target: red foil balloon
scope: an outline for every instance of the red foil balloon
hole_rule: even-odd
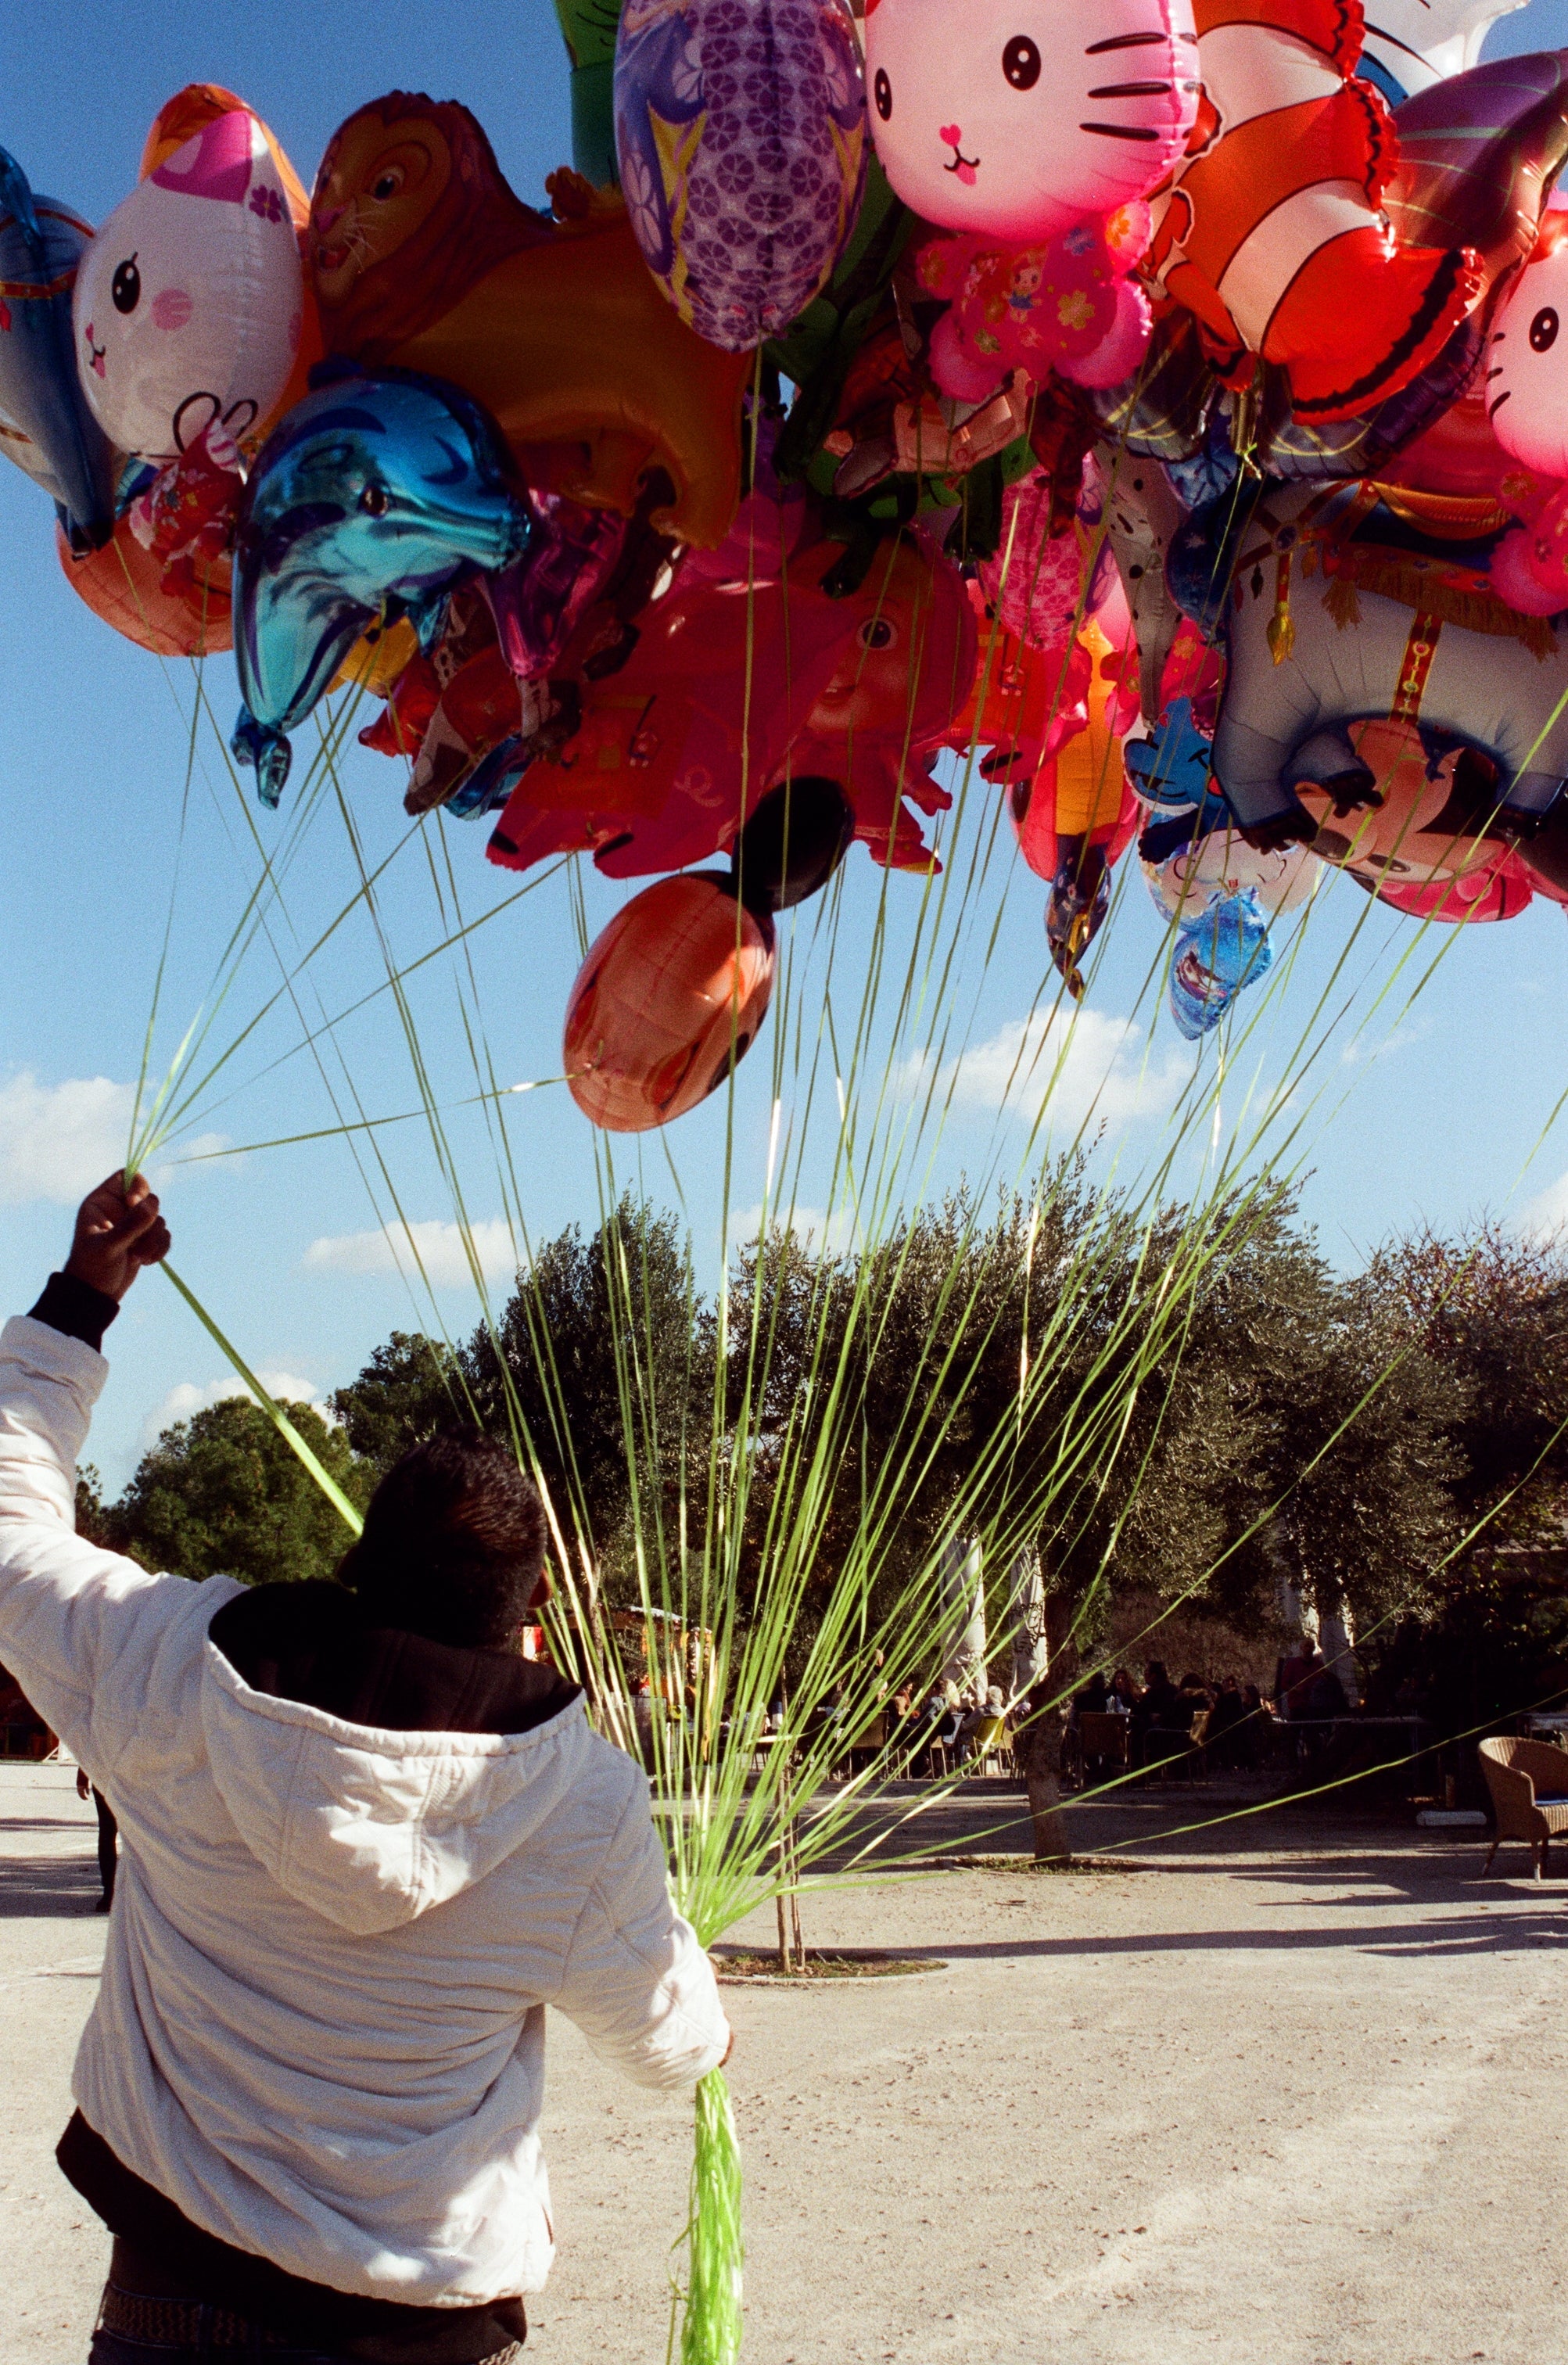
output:
[[[573,986],[564,1029],[564,1061],[571,1097],[590,1121],[607,1131],[637,1132],[653,1129],[695,1106],[721,1084],[755,1038],[769,1004],[774,971],[774,936],[770,922],[749,913],[710,874],[687,874],[659,880],[623,908],[594,942]]]
[[[192,657],[225,651],[232,646],[230,562],[198,559],[192,567],[174,571],[136,539],[127,516],[118,520],[110,542],[80,559],[72,555],[63,534],[56,528],[57,550],[62,568],[73,589],[97,615],[135,644],[161,656]]]

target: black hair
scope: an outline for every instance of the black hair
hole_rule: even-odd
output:
[[[379,1622],[458,1647],[497,1648],[507,1643],[523,1622],[543,1566],[546,1527],[539,1494],[506,1447],[475,1430],[439,1433],[406,1453],[380,1481],[367,1508],[362,1537],[344,1557],[338,1575]]]

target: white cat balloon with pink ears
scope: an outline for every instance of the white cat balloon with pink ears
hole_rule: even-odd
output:
[[[1185,147],[1198,97],[1196,39],[1189,0],[868,0],[865,34],[869,118],[878,156],[893,191],[922,218],[958,235],[925,248],[921,275],[934,290],[955,299],[933,340],[932,370],[946,393],[978,400],[1012,367],[1025,367],[1037,381],[1050,365],[1087,385],[1114,384],[1135,368],[1148,334],[1148,305],[1126,276],[1147,235],[1140,205]]]

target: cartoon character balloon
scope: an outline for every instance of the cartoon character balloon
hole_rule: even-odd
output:
[[[304,332],[302,265],[286,189],[264,129],[250,109],[236,106],[211,118],[151,174],[106,221],[79,268],[73,305],[78,360],[86,396],[104,431],[120,450],[168,462],[185,451],[215,420],[241,442],[268,420],[288,383]]]
[[[1529,897],[1529,874],[1522,872],[1509,835],[1495,827],[1498,769],[1487,757],[1405,722],[1374,721],[1354,727],[1350,735],[1360,758],[1376,778],[1380,801],[1372,808],[1345,814],[1335,810],[1332,797],[1309,782],[1301,787],[1302,801],[1319,825],[1312,844],[1314,857],[1349,871],[1361,886],[1408,911],[1455,921],[1474,917],[1491,891],[1515,880],[1515,907]]]
[[[74,365],[71,323],[72,287],[80,258],[92,240],[91,228],[64,205],[33,193],[19,165],[0,149],[0,452],[17,463],[61,507],[70,542],[84,553],[106,542],[112,520],[113,463],[110,448],[84,399]]]
[[[1500,494],[1525,521],[1497,547],[1491,565],[1491,581],[1510,605],[1528,614],[1552,615],[1568,609],[1568,404],[1563,388],[1563,361],[1568,358],[1568,215],[1551,211],[1543,219],[1535,252],[1496,313],[1489,345],[1485,393],[1491,430],[1503,452],[1519,465],[1501,479]]]
[[[871,127],[879,162],[897,195],[927,222],[1019,247],[1046,241],[1087,216],[1107,215],[1149,191],[1180,152],[1193,118],[1193,25],[1188,0],[1115,0],[1092,9],[1063,10],[1054,0],[1017,0],[977,17],[954,12],[950,0],[871,0],[866,14],[866,73],[871,97]]]
[[[1234,825],[1222,825],[1193,839],[1158,863],[1144,862],[1144,876],[1156,902],[1166,915],[1183,924],[1200,917],[1215,896],[1252,891],[1268,921],[1296,908],[1313,895],[1323,876],[1323,861],[1305,846],[1295,845],[1261,851],[1249,847]]]
[[[567,173],[550,176],[558,219],[534,212],[508,186],[485,132],[466,107],[397,90],[360,108],[332,135],[312,196],[311,266],[328,351],[378,368],[390,364],[460,387],[490,413],[530,485],[629,517],[646,481],[658,471],[674,488],[667,511],[654,517],[689,544],[711,547],[728,531],[741,487],[740,408],[750,364],[706,343],[676,315],[639,253],[622,199]]]
[[[1217,1027],[1243,989],[1260,981],[1274,958],[1267,921],[1254,890],[1216,894],[1201,914],[1180,926],[1172,952],[1167,1001],[1179,1032],[1193,1041]]]
[[[1485,574],[1382,505],[1376,488],[1350,485],[1327,497],[1304,488],[1271,490],[1241,513],[1229,556],[1219,559],[1206,523],[1232,507],[1225,500],[1198,514],[1171,544],[1171,582],[1194,614],[1218,576],[1228,668],[1214,742],[1214,771],[1241,827],[1257,845],[1311,839],[1315,826],[1295,793],[1304,780],[1331,790],[1342,814],[1378,801],[1378,780],[1348,735],[1350,723],[1391,719],[1417,724],[1449,747],[1470,745],[1497,767],[1497,799],[1516,827],[1534,827],[1556,802],[1568,770],[1568,658],[1546,622],[1514,611],[1490,589]]]
[[[1353,76],[1361,39],[1361,8],[1327,0],[1195,0],[1204,105],[1187,153],[1155,203],[1154,272],[1160,287],[1198,316],[1215,365],[1239,384],[1251,381],[1254,354],[1286,368],[1295,419],[1316,423],[1358,415],[1407,385],[1436,357],[1483,290],[1481,264],[1470,249],[1399,244],[1380,207],[1399,153],[1385,100]]]
[[[628,0],[620,23],[615,68],[616,128],[621,179],[632,227],[645,260],[683,320],[723,351],[744,352],[788,329],[823,286],[855,222],[866,171],[865,100],[853,20],[842,0]]]
[[[1548,215],[1534,257],[1518,276],[1494,320],[1486,376],[1487,408],[1493,432],[1506,453],[1529,469],[1551,478],[1568,478],[1568,385],[1563,367],[1568,359],[1568,215]]]
[[[951,303],[931,339],[932,374],[952,400],[980,401],[1010,369],[1040,383],[1052,367],[1090,386],[1109,386],[1132,373],[1148,339],[1149,309],[1126,275],[1148,240],[1148,221],[1137,204],[1179,154],[1194,116],[1193,27],[1188,0],[1120,0],[1109,10],[1068,14],[1046,0],[1012,0],[1001,15],[969,25],[941,0],[873,0],[867,13],[867,67],[877,153],[893,188],[922,218],[959,236],[931,241],[919,259],[924,284]]]
[[[521,554],[531,531],[528,512],[512,488],[489,421],[462,394],[408,376],[375,379],[351,372],[322,387],[297,406],[263,448],[245,490],[234,565],[236,653],[244,704],[232,742],[239,759],[255,767],[263,801],[275,806],[290,766],[287,732],[309,712],[363,633],[390,605],[433,631],[450,582],[468,566],[501,569]]]
[[[597,644],[593,611],[583,621],[587,642],[567,650],[562,672],[576,673],[578,712],[566,739],[523,768],[487,848],[492,861],[519,870],[560,851],[588,850],[606,875],[633,877],[695,863],[731,846],[748,813],[783,779],[839,782],[854,812],[855,833],[879,863],[925,871],[934,860],[910,807],[934,814],[952,801],[928,774],[969,693],[976,665],[975,617],[958,569],[917,532],[886,541],[856,591],[835,598],[823,587],[843,557],[843,545],[821,537],[804,500],[772,478],[762,438],[756,483],[725,543],[713,554],[687,553],[667,586],[640,611],[634,647],[613,670],[580,656]]]

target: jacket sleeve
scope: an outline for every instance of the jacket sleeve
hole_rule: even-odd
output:
[[[669,1892],[664,1855],[649,1811],[644,1786],[640,1781],[616,1829],[574,1933],[554,2003],[579,2026],[596,2053],[640,2084],[659,2090],[689,2087],[721,2063],[731,2036],[711,1965],[690,1925],[676,1911]]]
[[[74,1533],[75,1463],[108,1368],[103,1357],[85,1343],[29,1317],[14,1317],[0,1334],[0,1658],[34,1707],[73,1753],[100,1765],[91,1732],[94,1693],[101,1675],[131,1642],[162,1592],[185,1581],[150,1575],[130,1560],[91,1545]]]

